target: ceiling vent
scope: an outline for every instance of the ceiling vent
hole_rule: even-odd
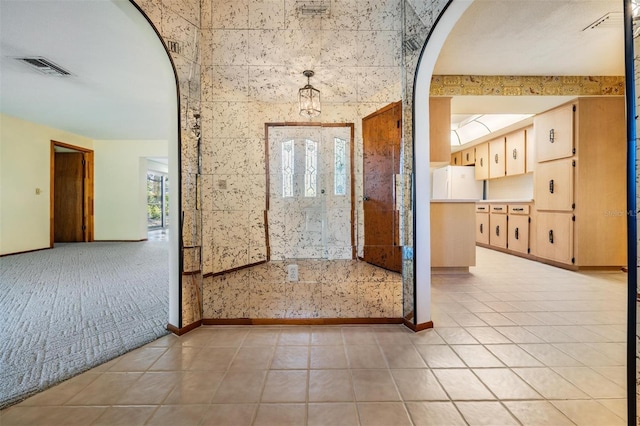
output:
[[[623,28],[623,12],[610,12],[596,20],[583,29],[582,31],[599,29],[610,28],[616,28],[618,29]]]
[[[14,58],[28,65],[32,68],[43,74],[49,75],[60,76],[67,76],[71,75],[71,73],[58,65],[47,59],[43,57],[21,57],[17,58]]]
[[[298,17],[330,17],[331,13],[331,0],[298,0],[296,3],[296,9],[298,13]]]

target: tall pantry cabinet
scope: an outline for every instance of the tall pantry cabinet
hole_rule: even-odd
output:
[[[596,98],[581,98],[536,116],[534,122],[537,163],[534,175],[534,194],[536,213],[535,237],[537,246],[536,256],[565,266],[578,268],[626,266],[626,165],[625,106],[623,97],[600,97]]]

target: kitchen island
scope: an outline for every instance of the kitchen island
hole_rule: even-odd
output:
[[[431,265],[432,273],[440,274],[455,273],[469,273],[469,266],[475,266],[476,260],[475,219],[475,211],[476,200],[465,200],[449,199],[443,200],[432,199],[430,204],[431,220]]]

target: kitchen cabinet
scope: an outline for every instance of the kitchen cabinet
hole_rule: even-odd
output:
[[[534,172],[536,163],[535,144],[535,136],[533,124],[525,128],[525,149],[526,153],[525,158],[525,172],[527,173]]]
[[[473,229],[473,221],[475,209],[475,201],[432,201],[430,205],[431,219],[431,266],[433,272],[468,272],[468,267],[476,265],[476,254]]]
[[[508,249],[520,253],[527,254],[530,252],[529,247],[529,230],[530,228],[529,205],[521,204],[508,204],[508,230],[507,245]]]
[[[475,232],[476,238],[476,243],[487,245],[489,244],[489,236],[490,232],[489,225],[489,204],[476,204],[476,228]]]
[[[534,174],[534,193],[536,213],[535,237],[537,257],[573,269],[600,267],[618,267],[626,265],[626,147],[625,106],[623,97],[589,97],[581,98],[534,117],[535,147],[538,162]]]
[[[505,152],[506,170],[506,175],[508,176],[524,174],[526,170],[526,132],[524,128],[515,132],[506,135],[505,147],[506,153]]]
[[[475,147],[470,147],[472,148],[463,149],[465,150],[461,151],[462,157],[462,165],[466,166],[471,165],[475,165]]]
[[[451,159],[451,98],[447,97],[429,97],[430,143],[430,162],[435,163],[449,163]]]
[[[503,204],[490,204],[490,215],[489,222],[490,230],[489,243],[491,246],[498,247],[503,249],[507,249],[507,237],[508,233],[507,226],[507,205]]]
[[[475,180],[484,180],[489,179],[489,146],[488,142],[475,146]]]
[[[505,145],[505,137],[501,137],[496,139],[489,142],[489,179],[504,177],[506,172]]]
[[[450,165],[452,165],[457,166],[462,165],[462,151],[459,151],[451,154],[451,158]]]

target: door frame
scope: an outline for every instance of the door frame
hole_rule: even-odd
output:
[[[54,248],[54,231],[55,223],[54,219],[55,183],[55,148],[60,147],[77,151],[83,154],[83,159],[85,163],[83,185],[83,242],[94,242],[94,151],[90,149],[69,144],[62,142],[51,140],[50,143],[50,248]]]

